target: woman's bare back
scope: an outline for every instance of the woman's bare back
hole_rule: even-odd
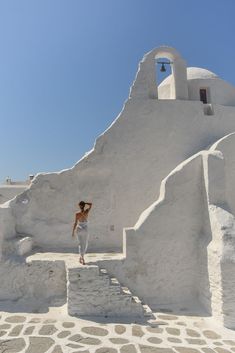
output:
[[[83,211],[76,213],[76,220],[79,222],[83,222],[87,221],[88,217],[89,210],[84,210],[86,211]]]

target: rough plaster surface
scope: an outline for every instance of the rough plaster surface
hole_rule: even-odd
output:
[[[26,310],[44,310],[51,302],[55,305],[66,301],[66,275],[65,266],[62,261],[34,261],[27,263],[22,263],[15,260],[8,260],[0,262],[0,301],[9,301],[9,300],[21,302],[23,306],[25,306]]]
[[[213,314],[218,317],[228,327],[235,328],[235,293],[234,288],[235,278],[234,274],[235,266],[235,232],[234,201],[233,197],[234,189],[234,177],[235,161],[234,156],[235,138],[235,134],[230,134],[216,143],[211,149],[212,154],[208,156],[207,167],[205,169],[208,179],[207,190],[212,237],[212,240],[208,247],[208,259],[212,262],[212,266],[208,266],[211,281],[212,303]]]
[[[126,259],[102,262],[119,280],[151,304],[162,304],[199,301],[206,307],[207,311],[217,317],[229,327],[233,327],[235,322],[234,294],[233,285],[235,281],[232,275],[234,263],[234,220],[235,202],[233,185],[235,176],[234,135],[224,136],[235,131],[235,107],[221,104],[233,105],[234,88],[227,86],[229,92],[221,88],[225,83],[215,77],[199,77],[197,83],[187,81],[187,74],[185,62],[176,51],[169,48],[160,48],[145,55],[139,66],[135,81],[131,89],[130,96],[119,116],[107,130],[97,139],[93,150],[87,154],[71,169],[56,173],[40,174],[34,179],[30,188],[14,199],[0,207],[0,240],[4,258],[19,235],[32,238],[32,242],[43,249],[66,249],[78,246],[71,238],[71,232],[74,212],[79,199],[92,200],[94,205],[90,216],[90,249],[114,249],[122,247],[122,229],[126,228],[124,235],[124,248]],[[155,58],[166,57],[174,61],[174,67],[169,100],[157,100],[158,94],[155,78]],[[198,89],[201,84],[210,85],[213,102],[213,116],[205,115],[203,104],[198,101],[189,101],[191,84]],[[24,268],[25,264],[12,271],[13,275]],[[223,138],[207,151],[202,151],[221,138]],[[4,272],[4,261],[0,269]],[[29,290],[26,282],[25,293]]]
[[[124,227],[132,227],[142,210],[156,200],[161,181],[173,169],[188,157],[205,148],[219,138],[235,130],[234,107],[218,105],[213,105],[214,115],[210,116],[205,115],[202,103],[198,101],[180,100],[158,100],[151,90],[156,89],[154,59],[160,55],[166,54],[172,59],[180,60],[179,79],[174,78],[178,85],[175,89],[182,98],[186,92],[185,79],[186,69],[182,61],[175,52],[169,49],[150,52],[146,55],[141,63],[128,100],[119,116],[105,132],[97,138],[94,149],[87,154],[71,169],[56,173],[40,174],[34,180],[30,188],[10,202],[10,213],[13,218],[14,230],[2,231],[4,237],[13,237],[19,233],[33,237],[35,245],[39,245],[45,249],[54,248],[60,249],[76,247],[76,243],[71,238],[71,230],[77,203],[80,199],[92,200],[94,205],[90,217],[90,238],[89,251],[122,248],[122,232]]]
[[[134,228],[126,229],[124,236],[126,260],[103,261],[100,263],[121,281],[128,286],[149,304],[164,304],[186,302],[201,302],[209,313],[220,320],[228,327],[235,328],[235,294],[234,290],[235,238],[235,220],[227,202],[227,198],[230,188],[232,193],[232,173],[226,173],[228,167],[232,172],[235,166],[232,165],[234,160],[235,134],[231,134],[222,139],[207,151],[203,151],[179,165],[162,181],[159,199],[142,213]],[[233,202],[231,196],[228,201]],[[230,166],[225,168],[227,162]]]
[[[12,199],[13,198],[17,195],[21,193],[26,189],[27,189],[28,185],[0,185],[0,204],[2,204]]]
[[[179,303],[183,301],[188,302],[196,301],[198,297],[198,288],[199,284],[198,271],[201,256],[205,255],[205,250],[199,255],[199,244],[205,236],[202,225],[204,216],[203,207],[204,200],[202,186],[202,158],[200,153],[180,165],[162,182],[159,199],[142,213],[134,228],[126,229],[124,240],[126,244],[126,261],[116,261],[102,264],[111,272],[115,274],[122,282],[135,292],[149,304],[160,304]]]
[[[24,237],[20,239],[19,239],[17,243],[17,247],[16,251],[18,255],[24,255],[28,253],[32,250],[33,245],[33,241],[31,237]]]
[[[144,310],[138,298],[134,298],[128,290],[124,291],[118,281],[114,278],[110,278],[107,273],[104,273],[100,271],[98,266],[94,266],[77,267],[68,269],[68,313],[72,315],[80,315],[111,317],[121,317],[125,316],[138,317],[144,317]]]

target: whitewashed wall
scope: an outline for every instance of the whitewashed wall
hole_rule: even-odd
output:
[[[235,106],[235,87],[225,81],[221,79],[213,73],[205,69],[194,67],[188,67],[187,70],[187,79],[188,95],[188,99],[191,100],[200,101],[200,88],[207,88],[207,95],[208,103],[218,104],[228,106]],[[158,95],[160,99],[172,99],[172,87],[174,83],[174,79],[173,75],[169,75],[164,81],[162,81],[158,88]]]
[[[107,250],[122,247],[122,232],[124,227],[132,227],[142,211],[157,199],[161,181],[175,166],[221,137],[235,130],[235,107],[214,106],[214,116],[205,116],[201,102],[174,100],[165,101],[149,98],[149,93],[153,87],[152,79],[155,74],[155,67],[152,63],[154,55],[151,53],[145,56],[141,64],[129,98],[119,116],[113,123],[96,141],[94,149],[89,153],[72,169],[56,173],[41,174],[36,177],[29,189],[9,203],[16,227],[14,232],[27,235],[34,236],[35,244],[47,248],[76,248],[76,244],[71,237],[71,233],[77,202],[82,199],[93,202],[93,208],[90,215],[90,251],[99,250]],[[146,60],[149,65],[144,65]]]
[[[28,185],[26,186],[22,185],[18,186],[8,185],[0,185],[0,205],[12,199],[17,195],[23,192],[28,186]]]
[[[229,135],[215,143],[212,147],[213,150],[219,150],[222,154],[223,158],[224,174],[225,181],[224,179],[224,200],[226,200],[226,203],[229,211],[234,215],[235,215],[235,160],[234,145],[234,141],[235,137],[234,134]]]
[[[227,198],[235,180],[233,173],[228,174],[229,170],[233,171],[235,166],[234,156],[235,134],[230,134],[216,143],[207,151],[203,151],[181,164],[162,182],[159,199],[142,213],[135,227],[127,229],[124,234],[124,250],[126,254],[126,259],[121,261],[101,261],[102,266],[108,269],[111,274],[115,276],[149,304],[155,306],[173,304],[191,307],[192,304],[202,304],[208,312],[229,328],[235,328],[235,293],[234,289],[235,277],[235,216],[228,211],[231,198]]]
[[[224,326],[235,329],[235,293],[234,289],[235,281],[235,219],[233,211],[234,207],[234,201],[232,197],[235,179],[234,176],[235,162],[234,158],[235,140],[235,134],[230,134],[216,143],[211,149],[207,159],[207,170],[205,167],[205,172],[207,176],[208,183],[207,188],[210,221],[211,225],[212,240],[208,247],[208,269],[212,296],[211,305],[213,315],[223,322]]]
[[[195,302],[198,298],[198,287],[199,283],[198,272],[198,267],[200,263],[199,242],[206,236],[203,232],[204,206],[204,197],[202,187],[202,156],[199,154],[182,163],[162,181],[159,199],[142,213],[134,228],[126,229],[126,236],[124,236],[126,257],[125,263],[117,262],[111,263],[107,262],[101,263],[123,283],[142,298],[150,305],[165,305],[175,303],[186,305],[186,302]]]
[[[13,217],[12,208],[9,207],[9,203],[6,202],[6,203],[0,206],[0,262],[2,258],[2,251],[4,247],[3,244],[5,240],[9,240],[14,238],[16,233],[15,226],[15,218]]]
[[[231,106],[235,106],[235,88],[231,85],[223,80],[218,78],[214,78],[210,79],[202,79],[188,80],[189,98],[191,100],[200,100],[200,96],[199,94],[200,88],[207,88],[208,90],[208,103],[211,103],[224,105]]]
[[[55,306],[64,304],[66,301],[66,274],[64,261],[33,261],[27,264],[16,260],[9,260],[1,263],[0,270],[0,301],[7,303],[7,301],[13,301],[10,306],[13,307],[14,303],[18,304],[18,309],[21,305],[21,309],[28,311],[48,311],[48,306],[51,305]]]

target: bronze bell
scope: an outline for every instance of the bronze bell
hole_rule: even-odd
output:
[[[164,63],[162,63],[161,66],[160,71],[162,72],[166,72],[166,69]]]

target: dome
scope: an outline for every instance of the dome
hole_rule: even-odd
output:
[[[211,79],[218,78],[218,76],[214,73],[206,69],[195,67],[188,67],[187,70],[187,80],[202,79]],[[170,83],[172,79],[172,74],[171,74],[163,80],[159,86],[167,85],[170,84]]]
[[[206,69],[194,67],[190,67],[188,68],[187,69],[187,78],[188,80],[197,79],[207,79],[218,78],[218,76],[214,73]]]
[[[235,106],[235,87],[220,78],[214,73],[206,69],[195,67],[188,67],[187,70],[187,80],[188,96],[188,100],[195,101],[201,101],[205,103],[217,104],[231,106]],[[173,75],[171,74],[162,81],[158,88],[158,99],[175,99],[175,84],[173,79]]]

